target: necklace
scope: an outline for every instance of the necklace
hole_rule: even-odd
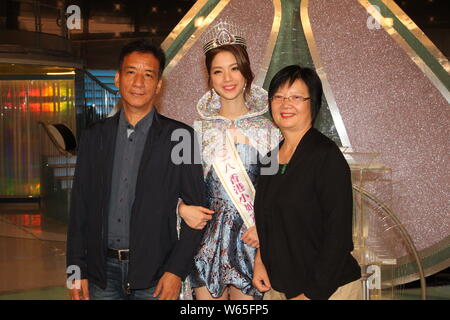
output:
[[[245,110],[241,113],[234,117],[234,119],[231,119],[222,113],[222,109],[219,110],[218,114],[232,121],[233,122],[235,122],[239,118],[249,113],[250,109],[246,106],[246,110]]]

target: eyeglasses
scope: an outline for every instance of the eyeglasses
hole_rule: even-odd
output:
[[[308,100],[312,99],[309,97],[305,97],[297,95],[292,95],[288,97],[285,97],[281,95],[274,95],[271,99],[272,103],[280,104],[284,102],[285,99],[287,99],[289,103],[294,104],[299,104],[307,100]]]

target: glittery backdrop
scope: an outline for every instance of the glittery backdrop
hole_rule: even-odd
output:
[[[353,150],[361,152],[380,152],[384,164],[392,169],[393,188],[392,207],[412,237],[418,250],[428,248],[449,236],[450,232],[450,224],[448,186],[450,179],[448,168],[450,144],[449,135],[449,105],[443,96],[405,52],[390,36],[383,28],[370,30],[367,26],[368,14],[364,7],[354,0],[315,0],[309,2],[309,15],[317,48],[348,134]]]
[[[195,107],[197,102],[208,89],[207,76],[204,55],[202,49],[203,43],[201,40],[196,42],[183,56],[177,65],[165,78],[164,88],[160,99],[161,113],[169,117],[173,118],[191,125],[196,120],[200,119]],[[247,41],[249,55],[253,72],[257,76],[267,45],[268,39],[270,35],[274,13],[274,9],[272,1],[257,1],[259,5],[255,6],[255,1],[235,1],[231,0],[204,32],[208,32],[209,28],[215,25],[218,21],[223,20],[234,23],[240,27]]]
[[[430,256],[437,250],[444,249],[438,258],[429,259],[425,263],[427,268],[448,258],[448,239],[450,235],[448,186],[449,176],[447,165],[449,158],[449,106],[446,100],[426,76],[399,45],[383,28],[368,28],[369,14],[357,0],[310,0],[307,10],[318,53],[323,65],[323,70],[328,80],[354,152],[380,153],[382,163],[392,170],[392,184],[386,192],[377,190],[382,199],[388,199],[387,203],[405,226],[419,250],[430,249],[422,251],[422,255]],[[178,63],[165,77],[165,85],[160,101],[160,111],[168,116],[190,124],[199,118],[194,105],[208,88],[206,71],[202,49],[203,41],[197,41],[180,58]],[[230,0],[204,32],[221,20],[228,20],[240,26],[248,42],[248,49],[254,73],[258,74],[269,39],[274,13],[273,3],[269,0],[259,0],[257,8],[254,1]],[[287,14],[298,15],[297,9]]]

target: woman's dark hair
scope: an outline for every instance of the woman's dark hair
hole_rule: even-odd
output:
[[[120,53],[119,60],[119,71],[121,70],[124,58],[128,55],[134,52],[147,53],[153,54],[156,59],[158,60],[159,64],[159,72],[158,76],[161,77],[165,66],[166,59],[164,51],[160,47],[155,45],[147,40],[143,39],[141,40],[136,40],[129,43],[125,45],[122,49]]]
[[[322,100],[322,86],[321,81],[315,70],[306,67],[304,68],[298,65],[290,65],[277,72],[270,82],[268,93],[270,114],[272,114],[271,103],[272,105],[272,98],[279,88],[287,84],[290,86],[297,80],[302,80],[308,88],[311,103],[310,104],[311,108],[312,124],[313,126],[320,109]]]
[[[249,56],[246,50],[243,46],[235,44],[230,44],[228,45],[224,45],[206,52],[206,57],[205,61],[208,74],[209,80],[210,81],[211,68],[212,62],[215,56],[220,52],[225,51],[229,52],[235,56],[239,69],[239,70],[243,76],[246,80],[246,86],[244,96],[247,96],[250,92],[252,82],[254,78],[254,75],[251,69]]]

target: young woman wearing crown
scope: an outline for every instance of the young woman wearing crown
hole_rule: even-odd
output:
[[[271,121],[262,115],[268,111],[267,91],[252,84],[254,76],[251,70],[245,40],[239,33],[239,29],[230,23],[220,22],[206,36],[206,41],[203,47],[211,90],[198,101],[197,108],[202,120],[193,124],[201,141],[205,182],[207,186],[208,209],[202,207],[179,204],[179,214],[189,226],[199,229],[205,228],[203,239],[194,261],[194,267],[190,277],[191,285],[194,289],[196,299],[225,299],[239,300],[261,298],[262,294],[252,285],[253,263],[259,243],[254,223],[253,204],[256,180],[259,174],[258,160],[279,144],[281,136]]]

